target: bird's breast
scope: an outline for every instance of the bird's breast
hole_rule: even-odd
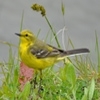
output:
[[[42,58],[38,58],[29,51],[28,47],[23,46],[25,47],[20,46],[20,52],[19,50],[20,54],[20,57],[23,63],[25,64],[29,67],[40,70],[41,69],[42,69],[52,66],[55,62],[56,59],[52,57]]]

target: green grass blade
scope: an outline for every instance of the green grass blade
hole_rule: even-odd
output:
[[[36,36],[37,38],[39,36],[41,29],[39,29]]]
[[[24,87],[23,91],[21,92],[19,96],[19,100],[28,100],[28,99],[30,92],[30,86],[31,88],[30,82],[27,82]]]
[[[97,54],[98,66],[98,72],[100,75],[100,52],[99,48],[98,37],[96,33],[95,32],[96,40],[96,48]]]
[[[61,3],[61,10],[64,17],[65,14],[65,7],[63,3],[63,0]]]
[[[92,100],[94,92],[95,87],[95,83],[94,78],[92,78],[89,88],[89,95],[88,93],[89,97],[89,100]]]
[[[20,31],[22,31],[23,22],[24,18],[24,11],[23,9],[21,20],[20,27]]]
[[[88,100],[88,89],[86,88],[84,88],[84,94],[81,100]]]
[[[66,75],[68,81],[70,81],[68,82],[72,84],[72,86],[75,86],[76,80],[76,75],[74,67],[71,63],[70,63],[66,65]]]

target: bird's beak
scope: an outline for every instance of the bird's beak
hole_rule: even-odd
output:
[[[22,35],[19,33],[15,33],[15,35],[20,36]]]

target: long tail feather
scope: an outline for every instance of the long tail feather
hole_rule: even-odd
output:
[[[56,60],[60,60],[63,59],[67,57],[79,55],[86,54],[90,52],[89,49],[85,48],[80,48],[82,49],[75,49],[66,51],[62,53],[61,52],[61,57],[60,57]]]
[[[90,52],[89,49],[85,48],[80,48],[82,49],[78,49],[70,50],[65,52],[66,55],[78,55],[88,53]]]

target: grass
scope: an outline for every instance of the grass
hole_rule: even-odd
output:
[[[53,67],[48,68],[44,70],[43,71],[43,75],[42,86],[43,90],[41,90],[41,97],[39,97],[38,92],[39,80],[39,76],[38,74],[37,83],[38,81],[36,90],[31,88],[33,84],[29,84],[31,83],[28,81],[25,86],[22,92],[21,90],[20,92],[19,87],[19,80],[18,82],[19,76],[19,64],[16,64],[15,60],[14,62],[14,57],[13,57],[11,52],[10,51],[9,53],[9,61],[6,63],[8,64],[2,63],[1,67],[4,75],[4,78],[2,86],[0,88],[0,100],[31,100],[30,98],[35,98],[33,99],[32,100],[99,100],[100,98],[99,99],[100,86],[98,82],[99,77],[96,72],[93,75],[93,71],[95,70],[86,69],[90,71],[89,72],[84,70],[83,73],[79,74],[77,75],[76,73],[78,72],[74,69],[76,68],[73,64],[69,62],[65,64],[56,71],[53,70]],[[80,61],[80,65],[82,67],[88,67],[87,66],[85,63],[84,66],[82,61],[82,65]],[[75,65],[78,66],[79,66],[79,65]],[[11,47],[10,50],[11,51]],[[85,76],[84,74],[85,72]]]
[[[38,94],[39,78],[39,74],[37,77],[37,85],[35,89],[31,88],[34,86],[32,85],[29,80],[25,85],[23,91],[20,91],[19,85],[20,87],[19,80],[19,74],[20,68],[19,70],[20,62],[18,58],[17,60],[15,56],[14,58],[12,51],[13,51],[12,47],[16,45],[10,44],[12,43],[4,42],[0,41],[0,42],[9,46],[9,57],[7,62],[0,62],[0,66],[3,74],[4,76],[3,80],[0,81],[2,81],[2,85],[0,88],[0,100],[99,100],[100,98],[100,59],[100,55],[99,44],[97,36],[97,33],[96,35],[96,48],[98,63],[94,65],[92,62],[90,57],[88,56],[75,56],[73,60],[69,59],[65,60],[63,65],[59,67],[57,71],[54,70],[54,66],[48,68],[43,70],[42,91],[41,89],[40,95]],[[52,26],[46,16],[45,17],[47,22],[50,27],[53,34],[58,45],[59,48],[60,46],[60,44],[57,38],[56,33],[53,29]],[[62,9],[63,17],[65,12],[63,2],[62,5]],[[74,47],[71,41],[69,37],[69,42],[72,47]],[[22,27],[22,23],[21,21],[21,25]],[[48,34],[47,37],[45,38],[48,38]],[[21,26],[21,28],[20,31],[22,28]],[[97,70],[96,68],[97,66]]]

